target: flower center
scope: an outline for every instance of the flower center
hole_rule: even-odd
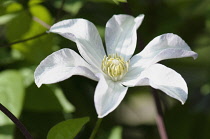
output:
[[[121,80],[128,71],[129,63],[129,61],[126,62],[122,57],[117,55],[118,54],[111,54],[113,55],[104,56],[104,58],[102,62],[102,66],[101,67],[103,72],[109,76],[113,81],[116,81]]]

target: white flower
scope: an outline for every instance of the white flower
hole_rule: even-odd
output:
[[[144,17],[144,15],[140,15],[135,18],[128,15],[114,15],[106,24],[105,38],[106,48],[106,52],[105,52],[102,41],[96,28],[92,23],[84,19],[71,19],[62,21],[55,24],[50,28],[49,32],[57,33],[66,38],[74,41],[77,45],[80,55],[71,49],[65,48],[55,52],[50,55],[43,60],[36,69],[34,75],[36,84],[39,88],[42,84],[49,84],[58,82],[66,79],[74,75],[80,75],[85,76],[98,82],[95,92],[94,100],[97,113],[99,118],[102,118],[114,110],[120,103],[125,96],[128,87],[139,86],[152,86],[153,88],[161,90],[170,96],[180,101],[183,105],[187,99],[188,89],[185,81],[179,73],[161,64],[157,64],[160,60],[175,58],[190,57],[197,58],[197,53],[193,52],[187,44],[177,35],[170,33],[161,35],[155,38],[145,47],[143,51],[133,56],[132,56],[136,47],[137,35],[136,31],[141,24]]]

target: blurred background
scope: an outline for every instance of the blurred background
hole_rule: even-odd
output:
[[[210,30],[210,4],[209,0],[130,0],[126,3],[119,3],[124,0],[17,0],[0,0],[0,102],[6,107],[16,116],[20,119],[35,139],[45,139],[49,130],[58,123],[67,119],[86,117],[90,117],[90,121],[86,124],[76,138],[80,139],[84,139],[88,138],[94,126],[97,119],[93,98],[96,82],[81,76],[75,76],[62,82],[50,85],[44,85],[39,89],[34,83],[33,73],[40,61],[53,52],[62,48],[70,48],[78,52],[76,44],[56,34],[47,34],[48,27],[61,20],[75,18],[83,18],[93,22],[96,26],[103,40],[106,22],[115,14],[126,14],[137,16],[140,14],[145,14],[144,20],[141,26],[138,30],[138,41],[135,53],[139,52],[156,36],[166,33],[173,33],[177,34],[188,43],[192,50],[198,53],[198,57],[195,61],[191,58],[176,59],[163,61],[161,63],[175,70],[181,74],[187,82],[189,90],[189,94],[188,99],[184,105],[170,97],[159,91],[159,93],[164,111],[164,118],[168,135],[170,139],[210,139]],[[155,120],[156,111],[150,87],[137,87],[129,89],[125,98],[116,110],[103,119],[102,124],[98,133],[97,139],[160,139]],[[0,111],[0,139],[23,139],[24,137],[10,120]]]

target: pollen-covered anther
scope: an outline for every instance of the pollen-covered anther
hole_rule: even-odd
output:
[[[102,62],[102,67],[101,67],[103,72],[109,76],[112,80],[116,81],[121,80],[128,71],[129,63],[129,61],[126,62],[122,57],[117,55],[118,54],[113,54],[108,56],[104,56],[104,58]]]

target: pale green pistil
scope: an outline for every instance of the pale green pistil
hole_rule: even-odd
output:
[[[104,73],[108,75],[113,81],[116,81],[121,80],[128,71],[129,63],[129,61],[126,62],[122,57],[117,55],[118,54],[114,54],[112,55],[107,56],[109,57],[105,56],[104,57],[104,58],[102,62],[102,67],[101,67]]]

